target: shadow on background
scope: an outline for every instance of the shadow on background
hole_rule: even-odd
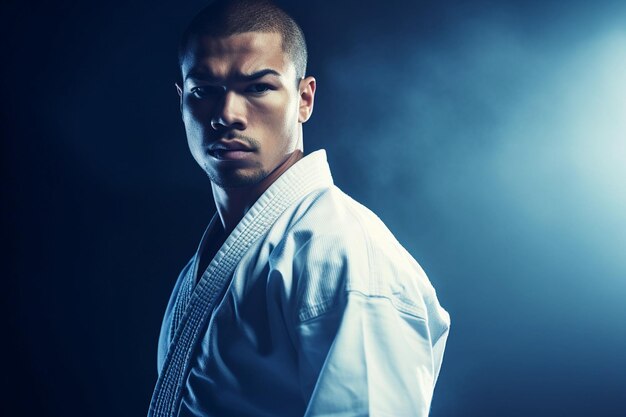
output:
[[[377,213],[428,272],[454,324],[432,408],[432,417],[535,416],[622,416],[626,381],[626,261],[622,253],[626,244],[626,7],[623,2],[602,1],[595,4],[540,2],[408,2],[283,2],[303,27],[310,47],[310,72],[319,79],[315,114],[305,128],[305,150],[326,148],[337,185]],[[204,2],[113,2],[86,4],[8,1],[2,4],[1,31],[5,44],[2,71],[2,151],[5,288],[2,295],[6,330],[5,410],[11,415],[85,416],[144,415],[156,377],[156,343],[162,314],[177,273],[192,254],[212,211],[209,183],[188,153],[173,83],[177,78],[176,45],[181,29]]]

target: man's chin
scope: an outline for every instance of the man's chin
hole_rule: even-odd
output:
[[[213,184],[225,189],[234,189],[250,187],[254,186],[261,182],[265,178],[267,177],[267,173],[261,171],[257,171],[250,173],[233,172],[227,173],[218,173],[207,171],[207,175]]]

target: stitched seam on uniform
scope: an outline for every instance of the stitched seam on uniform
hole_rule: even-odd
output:
[[[385,299],[389,300],[392,305],[399,311],[412,316],[415,318],[420,319],[426,321],[426,313],[423,308],[415,304],[403,302],[404,301],[385,295],[369,295],[357,290],[351,290],[350,292],[361,296],[367,298],[381,299]]]
[[[321,302],[313,305],[310,305],[303,309],[298,315],[299,320],[298,324],[308,320],[322,315],[333,308],[335,306],[331,299],[326,299]]]
[[[189,288],[189,280],[192,273],[193,268],[189,268],[182,281],[180,285],[179,292],[174,307],[174,311],[170,328],[170,343],[183,317],[190,299]]]
[[[425,310],[416,305],[409,305],[385,295],[369,295],[357,290],[345,290],[345,295],[348,296],[353,294],[370,299],[385,299],[389,301],[395,309],[401,312],[423,321],[427,321]],[[312,306],[305,312],[310,314],[305,314],[303,313],[300,315],[301,319],[296,325],[300,325],[304,323],[315,319],[322,316],[332,311],[337,307],[334,305],[330,306],[328,301],[323,302]]]
[[[340,308],[340,306],[336,304],[333,304],[333,305],[328,308],[327,308],[321,312],[321,313],[314,316],[308,317],[305,319],[296,323],[296,326],[299,326],[310,323],[310,322],[323,317],[324,315],[329,314],[330,314]],[[344,296],[348,295],[346,291],[346,293]]]

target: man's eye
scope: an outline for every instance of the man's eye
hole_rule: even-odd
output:
[[[272,89],[272,86],[268,84],[262,83],[257,83],[251,85],[246,88],[246,92],[253,93],[263,93]]]
[[[219,87],[213,86],[200,86],[191,88],[191,93],[198,98],[206,98],[215,96],[219,95],[223,93],[223,89]]]

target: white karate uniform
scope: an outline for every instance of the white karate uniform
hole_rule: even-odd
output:
[[[179,275],[165,314],[159,344],[159,377],[148,416],[252,416],[256,417],[305,416],[427,416],[441,363],[450,323],[449,315],[439,304],[434,290],[420,266],[398,242],[377,216],[334,186],[324,151],[317,151],[299,161],[272,184],[247,213],[222,246],[196,286],[197,253]],[[205,233],[204,240],[219,219],[216,215]]]

